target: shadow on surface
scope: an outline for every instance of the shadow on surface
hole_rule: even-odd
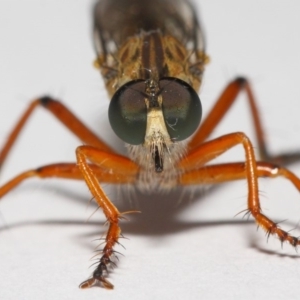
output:
[[[162,237],[165,235],[174,234],[198,228],[203,229],[223,226],[254,225],[254,221],[245,219],[241,220],[226,219],[194,221],[183,220],[178,217],[184,210],[189,209],[194,205],[205,200],[206,196],[210,196],[223,186],[219,185],[211,188],[204,193],[198,191],[192,194],[188,193],[183,194],[181,188],[167,194],[155,193],[147,195],[137,192],[133,194],[124,192],[116,198],[121,199],[116,205],[120,211],[141,211],[141,213],[132,213],[125,216],[127,220],[121,220],[121,227],[124,235],[136,235],[153,237],[157,236]],[[39,221],[25,221],[0,227],[0,232],[7,230],[19,228],[26,226],[38,226],[42,225],[49,226],[82,226],[91,228],[88,233],[80,234],[76,233],[76,239],[79,238],[78,242],[82,245],[82,238],[90,237],[97,238],[104,234],[107,227],[103,226],[105,221],[104,217],[98,221],[82,219],[68,220],[60,220],[62,219]],[[60,197],[64,197],[64,201],[70,201],[81,204],[86,208],[87,202],[86,195],[80,194],[62,187],[55,187],[55,194]],[[262,253],[284,257],[300,258],[297,254],[292,255],[266,249],[260,246],[255,237],[250,235],[249,240],[249,248],[253,248]],[[42,189],[46,192],[53,193],[53,185],[47,185]],[[92,207],[97,208],[95,202],[90,202]],[[91,243],[85,243],[92,247]]]
[[[233,220],[195,221],[181,220],[177,217],[187,209],[191,209],[192,206],[205,200],[206,195],[210,195],[219,189],[221,186],[215,186],[204,192],[200,191],[187,192],[182,189],[176,189],[168,193],[153,193],[149,195],[144,194],[137,191],[128,191],[122,190],[118,197],[112,196],[113,199],[117,198],[117,201],[113,201],[120,212],[134,211],[124,215],[124,220],[120,220],[122,231],[126,234],[143,235],[154,236],[170,234],[195,228],[200,227],[216,226],[253,223],[253,221],[241,220]],[[99,229],[103,230],[103,224],[105,221],[104,217],[99,221],[87,220],[56,220],[34,221],[18,222],[14,224],[9,224],[1,228],[0,231],[24,226],[39,225],[52,225],[54,226],[67,225],[97,226],[96,230],[89,235],[99,234]],[[53,193],[55,188],[55,196],[63,198],[63,201],[71,201],[74,203],[82,205],[86,208],[89,199],[86,199],[86,195],[80,194],[66,188],[58,187],[52,184],[43,187],[43,192]],[[97,209],[96,203],[92,200],[89,206]],[[25,185],[24,189],[31,189],[30,185]],[[91,218],[95,219],[96,215]]]

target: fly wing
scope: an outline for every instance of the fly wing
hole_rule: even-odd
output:
[[[94,41],[97,54],[105,56],[110,53],[114,53],[129,37],[140,34],[143,31],[159,30],[166,35],[171,35],[175,37],[184,44],[187,48],[196,51],[204,51],[204,38],[197,19],[194,8],[188,0],[99,0],[94,7]]]

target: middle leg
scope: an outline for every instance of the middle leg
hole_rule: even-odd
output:
[[[300,179],[296,177],[293,173],[286,169],[270,163],[256,162],[251,143],[245,135],[241,133],[233,133],[205,143],[196,149],[189,155],[182,160],[178,165],[182,172],[178,183],[182,185],[201,183],[216,183],[246,178],[248,185],[248,210],[255,219],[257,224],[265,230],[268,234],[277,235],[282,242],[287,241],[294,246],[300,245],[298,238],[291,236],[285,231],[279,228],[278,225],[262,213],[259,199],[258,188],[258,177],[275,177],[282,176],[292,182],[295,187],[300,191]],[[244,147],[246,158],[245,163],[234,163],[203,166],[208,162],[220,155],[230,148],[241,143]]]
[[[203,167],[197,170],[193,170],[186,173],[181,176],[180,181],[180,185],[208,184],[213,184],[237,180],[244,179],[246,178],[246,171],[245,173],[246,165],[242,161],[237,163],[234,163],[211,165]],[[300,179],[290,171],[286,169],[270,163],[257,162],[257,177],[267,177],[271,178],[282,177],[290,181],[297,189],[300,193]],[[300,239],[292,236],[287,232],[277,226],[279,225],[261,213],[259,217],[256,221],[268,234],[277,235],[281,242],[288,241],[293,247],[300,245]],[[250,213],[252,213],[253,206],[248,207]]]
[[[52,177],[82,180],[83,179],[86,181],[97,203],[102,209],[106,217],[109,224],[109,228],[106,237],[106,244],[102,252],[103,254],[96,269],[93,274],[92,278],[88,279],[79,286],[82,288],[87,288],[99,282],[101,282],[105,288],[112,289],[113,285],[103,276],[107,270],[107,266],[111,263],[110,257],[114,254],[113,246],[117,243],[121,233],[119,225],[119,219],[122,218],[122,215],[105,194],[99,183],[104,182],[120,184],[124,183],[133,184],[136,180],[139,169],[139,166],[127,158],[120,155],[105,152],[91,146],[80,146],[77,150],[78,163],[62,163],[49,165],[24,172],[15,177],[0,188],[0,198],[13,189],[26,179],[33,177],[46,178]],[[86,158],[90,160],[92,164],[86,162]]]

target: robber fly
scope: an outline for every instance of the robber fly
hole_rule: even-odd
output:
[[[248,185],[248,208],[246,212],[254,217],[258,225],[264,229],[268,235],[276,235],[282,242],[286,241],[295,246],[300,244],[299,239],[280,229],[277,224],[263,214],[260,205],[258,190],[258,178],[283,176],[300,190],[300,180],[288,170],[273,163],[283,163],[299,159],[299,155],[286,154],[275,157],[269,155],[255,100],[249,82],[240,76],[228,84],[207,116],[200,126],[202,111],[200,99],[197,93],[200,87],[205,65],[209,61],[205,49],[204,37],[193,7],[187,0],[99,0],[94,7],[94,41],[96,52],[96,63],[103,77],[108,93],[111,99],[108,113],[111,126],[117,136],[126,143],[129,157],[120,155],[105,143],[79,120],[73,113],[60,102],[46,96],[33,101],[17,123],[1,152],[0,163],[2,164],[26,122],[36,107],[42,106],[50,112],[85,144],[76,148],[76,163],[62,163],[43,166],[20,174],[0,188],[1,197],[27,178],[34,177],[46,178],[53,177],[84,180],[96,202],[106,216],[109,226],[99,260],[91,277],[81,284],[80,288],[87,288],[99,283],[110,290],[114,286],[106,279],[108,267],[113,264],[114,248],[121,235],[119,221],[126,212],[120,212],[110,200],[101,187],[101,183],[129,184],[143,191],[159,190],[169,190],[175,187],[204,184],[212,184],[246,178]],[[265,162],[257,162],[251,142],[244,133],[235,132],[207,141],[211,133],[232,105],[240,91],[244,91],[248,98],[255,127],[260,156]],[[206,164],[236,145],[243,145],[246,161],[220,164]]]
[[[145,188],[153,189],[154,185],[161,187],[172,187],[176,185],[177,169],[174,164],[185,154],[185,140],[195,132],[199,125],[202,112],[200,99],[196,92],[200,86],[205,63],[207,59],[204,48],[204,40],[195,15],[189,3],[181,0],[171,1],[158,1],[150,2],[137,0],[125,1],[100,1],[95,8],[95,28],[94,33],[95,47],[98,55],[97,62],[100,67],[111,100],[108,113],[111,126],[120,139],[127,143],[128,147],[129,157],[140,166],[139,179],[135,184]]]

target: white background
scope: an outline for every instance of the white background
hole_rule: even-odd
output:
[[[122,195],[115,189],[107,191],[121,210],[139,209],[143,212],[138,215],[128,215],[130,221],[122,221],[123,234],[128,238],[121,241],[126,249],[116,248],[126,256],[120,258],[117,269],[110,273],[109,280],[116,286],[112,292],[99,288],[80,290],[77,285],[89,276],[93,269],[88,269],[92,253],[98,242],[94,241],[105,231],[104,218],[99,210],[87,221],[96,208],[93,204],[88,206],[90,196],[84,183],[68,181],[31,179],[4,197],[0,205],[0,299],[218,299],[297,299],[300,274],[300,258],[293,248],[285,244],[282,249],[279,241],[272,237],[267,244],[265,235],[252,221],[248,222],[236,213],[246,208],[247,186],[245,181],[222,185],[210,192],[203,192],[196,196],[189,193],[182,194],[143,196],[138,194],[134,196]],[[91,22],[90,13],[92,2],[71,0],[58,1],[0,0],[0,143],[4,143],[6,136],[18,117],[34,97],[50,94],[60,99],[111,145],[122,149],[122,143],[117,140],[108,125],[107,116],[108,99],[98,72],[92,66],[94,55],[90,36]],[[300,149],[300,103],[299,75],[300,63],[300,5],[299,1],[263,0],[225,1],[203,0],[197,7],[203,19],[211,62],[208,66],[200,96],[206,113],[226,83],[237,75],[245,75],[252,81],[272,153]],[[81,143],[43,110],[39,108],[12,152],[1,174],[2,183],[22,171],[52,162],[75,161],[74,149]],[[264,179],[259,181],[262,206],[266,213],[277,221],[286,220],[283,228],[292,228],[300,219],[300,197],[293,187],[284,179],[268,180]],[[254,138],[248,106],[244,97],[240,97],[233,109],[218,128],[214,136],[234,131],[243,131]],[[218,161],[243,160],[243,152],[240,146]],[[300,176],[300,163],[291,168]]]

